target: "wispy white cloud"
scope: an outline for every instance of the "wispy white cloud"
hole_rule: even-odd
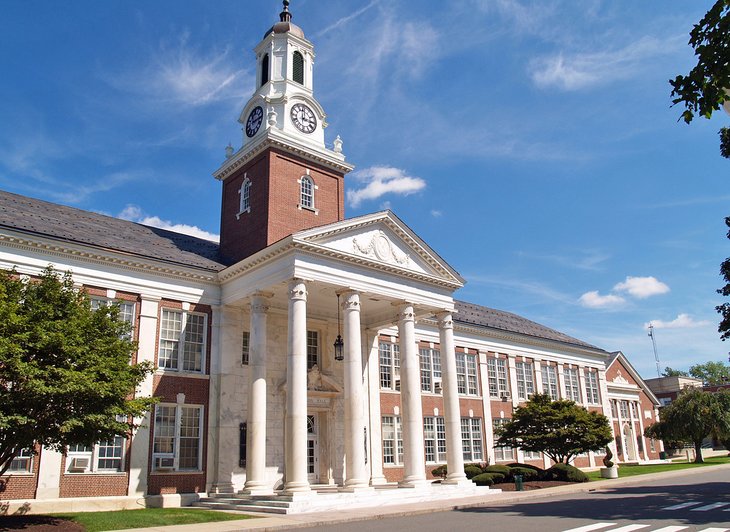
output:
[[[575,255],[565,254],[543,254],[521,251],[517,254],[522,257],[552,262],[564,266],[581,270],[592,271],[598,271],[602,269],[602,264],[610,258],[610,255],[597,250],[584,250]]]
[[[384,166],[374,166],[351,173],[350,177],[363,186],[359,188],[350,188],[346,193],[349,205],[356,208],[364,201],[380,198],[387,194],[391,194],[407,196],[417,192],[426,187],[426,182],[418,177],[408,176],[402,169]]]
[[[480,274],[471,275],[467,274],[465,277],[470,285],[489,285],[497,288],[510,289],[522,293],[538,297],[544,300],[563,303],[571,305],[575,305],[575,299],[572,297],[551,287],[539,282],[529,281],[501,276],[492,276]]]
[[[644,324],[644,328],[648,329],[651,324],[656,329],[679,329],[696,328],[710,325],[710,322],[705,320],[696,320],[686,313],[680,313],[675,319],[670,321],[656,320],[652,320]]]
[[[600,295],[598,291],[589,291],[580,296],[578,301],[583,307],[599,309],[600,308],[615,308],[624,305],[626,302],[624,298],[614,294]]]
[[[656,295],[667,294],[670,290],[669,286],[652,276],[644,277],[637,277],[627,276],[625,281],[619,283],[614,286],[613,290],[619,292],[627,292],[632,296],[639,299],[644,299]]]
[[[645,36],[617,50],[604,50],[592,52],[580,52],[571,54],[562,52],[533,59],[529,66],[531,78],[536,85],[543,88],[554,87],[568,91],[579,90],[599,85],[609,84],[619,80],[629,79],[646,66],[647,61],[654,57],[673,53],[680,42],[677,38],[661,39],[649,36]]]
[[[195,226],[167,221],[162,219],[157,216],[150,216],[145,214],[140,207],[129,203],[117,216],[119,218],[158,228],[188,235],[216,242],[219,242],[220,236],[203,230]]]
[[[317,38],[327,34],[346,25],[353,20],[357,18],[370,9],[380,3],[380,0],[372,0],[369,4],[354,12],[347,16],[343,17],[321,30],[314,34],[314,38]]]
[[[430,212],[430,213],[432,217],[439,218],[443,216],[443,212],[441,210],[433,209]]]
[[[188,106],[200,106],[223,100],[242,97],[248,85],[246,82],[247,72],[234,67],[242,63],[236,58],[229,58],[229,49],[200,51],[190,44],[190,33],[186,31],[182,33],[177,41],[172,46],[164,42],[153,56],[149,64],[142,68],[113,76],[109,81],[115,86],[156,100],[171,101]]]

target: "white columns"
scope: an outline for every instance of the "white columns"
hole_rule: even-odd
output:
[[[461,434],[461,420],[456,369],[452,314],[448,312],[444,312],[437,315],[439,328],[444,406],[447,464],[447,476],[443,483],[461,485],[472,484],[466,478],[464,470],[463,452]]]
[[[423,419],[420,388],[420,364],[419,355],[416,347],[414,310],[412,304],[404,304],[399,308],[398,325],[401,362],[401,391],[402,423],[404,454],[404,477],[400,484],[407,487],[416,487],[426,483],[423,432]]]
[[[246,480],[244,493],[254,495],[260,495],[272,493],[272,488],[268,484],[266,478],[266,440],[267,406],[266,362],[267,350],[267,294],[257,293],[251,297],[250,311],[249,350],[249,376],[247,434]]]
[[[366,466],[364,421],[363,408],[364,401],[360,307],[360,299],[358,294],[352,290],[343,294],[344,298],[342,306],[344,317],[344,358],[345,433],[346,476],[344,486],[347,489],[369,488],[369,480]]]
[[[295,278],[289,283],[288,326],[287,386],[285,427],[285,477],[286,483],[284,489],[286,493],[310,492],[307,472],[307,382],[306,340],[307,316],[307,291],[304,282]]]

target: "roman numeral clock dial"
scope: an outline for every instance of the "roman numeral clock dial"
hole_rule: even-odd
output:
[[[290,116],[293,123],[302,133],[311,133],[316,129],[317,121],[313,111],[306,105],[300,103],[294,105],[291,109]]]
[[[256,106],[251,112],[246,122],[245,130],[246,134],[249,138],[254,136],[259,129],[261,125],[263,117],[263,110],[261,106]]]

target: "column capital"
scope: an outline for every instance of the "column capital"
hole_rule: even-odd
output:
[[[289,283],[289,298],[292,300],[298,300],[307,301],[307,290],[305,282],[303,280],[294,278]]]
[[[342,310],[360,310],[360,297],[359,292],[348,290],[340,294],[343,298],[341,304]]]
[[[398,322],[415,322],[415,314],[413,304],[408,302],[399,302],[392,304],[397,307],[398,317]]]
[[[251,312],[267,312],[269,309],[268,301],[273,295],[272,293],[259,291],[250,296],[250,306]]]
[[[451,311],[444,311],[434,314],[438,321],[438,325],[440,329],[453,329],[453,316]]]

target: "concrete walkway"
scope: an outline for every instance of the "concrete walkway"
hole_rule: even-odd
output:
[[[257,530],[270,531],[312,527],[357,521],[424,514],[477,507],[489,507],[515,503],[526,500],[550,497],[574,493],[608,490],[658,479],[666,479],[687,474],[687,469],[675,471],[634,476],[623,479],[606,480],[519,492],[505,492],[487,496],[468,497],[381,507],[359,508],[346,510],[275,516],[250,512],[244,514],[257,517],[251,519],[231,521],[134,529],[127,529],[127,532],[225,532],[248,530]],[[711,467],[730,470],[730,463]]]

